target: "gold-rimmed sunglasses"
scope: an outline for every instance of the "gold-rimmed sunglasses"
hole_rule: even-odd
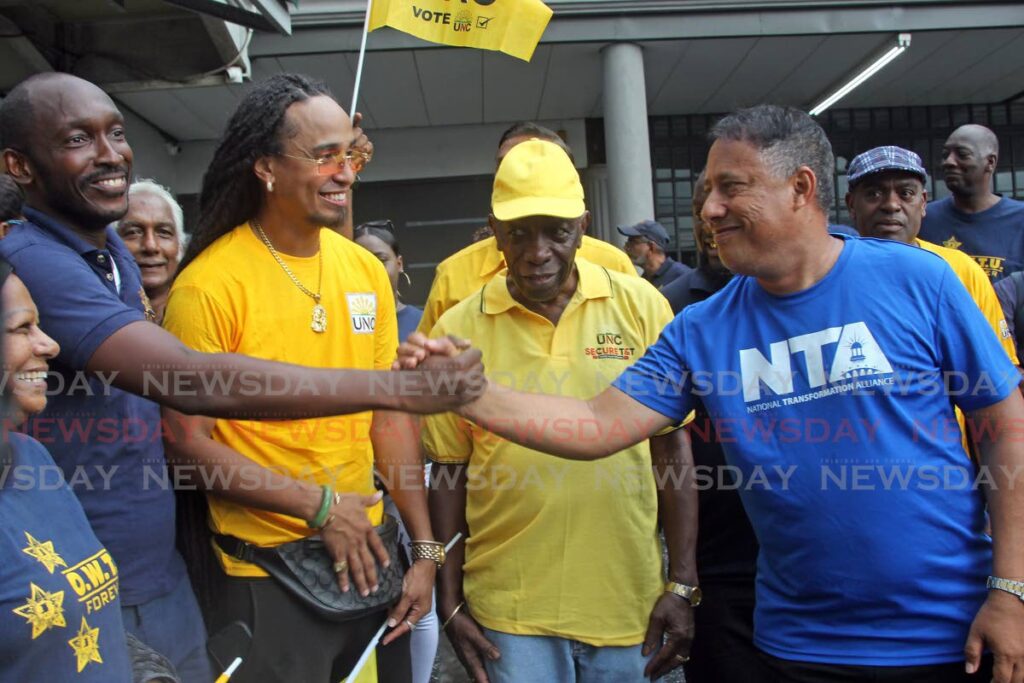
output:
[[[316,174],[322,176],[334,175],[340,173],[346,164],[358,175],[372,159],[372,153],[351,149],[344,152],[330,153],[314,158],[310,157],[281,153],[277,155],[315,164]]]

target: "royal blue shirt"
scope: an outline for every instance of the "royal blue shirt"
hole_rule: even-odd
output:
[[[25,207],[26,222],[0,242],[0,252],[26,284],[39,310],[41,328],[61,345],[60,353],[50,364],[47,409],[27,422],[26,432],[44,444],[66,476],[100,541],[113,555],[120,569],[122,605],[142,604],[171,591],[184,576],[184,563],[175,548],[175,500],[167,479],[158,404],[111,386],[111,377],[85,374],[85,365],[104,340],[129,323],[145,320],[146,300],[137,263],[111,226],[107,229],[106,249],[98,249],[49,216]],[[121,286],[117,291],[112,263],[116,264]]]
[[[675,420],[683,420],[699,396],[715,425],[728,462],[741,474],[739,492],[761,546],[757,567],[755,641],[758,647],[779,658],[852,665],[911,666],[960,661],[969,625],[986,596],[985,580],[991,569],[991,540],[985,533],[984,504],[962,445],[952,403],[968,412],[996,403],[1016,389],[1018,375],[988,324],[952,270],[935,254],[890,241],[846,237],[841,255],[827,276],[807,290],[785,296],[770,295],[753,278],[738,276],[709,300],[689,306],[666,327],[659,341],[614,383],[637,401]],[[951,402],[943,394],[943,378],[952,381]]]
[[[416,330],[419,324],[423,314],[423,309],[413,306],[407,305],[397,312],[398,329],[399,343],[404,342],[410,334]]]
[[[13,434],[9,437],[14,456],[10,467],[0,471],[0,595],[0,683],[43,681],[50,683],[131,683],[131,671],[118,597],[118,567],[92,531],[79,502],[63,482],[61,472],[43,447],[25,435]]]
[[[928,204],[919,235],[921,239],[965,252],[977,261],[994,282],[1016,271],[1024,270],[1024,203],[1004,196],[993,207],[977,213],[966,213],[957,208],[951,196]]]

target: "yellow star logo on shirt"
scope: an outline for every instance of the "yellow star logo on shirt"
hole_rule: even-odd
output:
[[[83,616],[81,626],[76,636],[67,642],[73,650],[77,659],[77,671],[80,673],[90,662],[103,663],[102,659],[99,652],[99,629],[90,627]]]
[[[34,558],[44,565],[51,575],[57,566],[67,567],[68,566],[55,550],[52,541],[40,542],[27,532],[25,534],[29,545],[23,549],[24,553]]]
[[[958,249],[962,246],[962,242],[958,241],[954,236],[950,236],[947,240],[942,243],[945,247],[952,249]]]
[[[16,614],[25,618],[32,627],[32,640],[36,638],[52,627],[66,627],[63,608],[64,591],[50,593],[40,588],[35,583],[30,583],[31,595],[27,600],[25,605],[11,610]]]

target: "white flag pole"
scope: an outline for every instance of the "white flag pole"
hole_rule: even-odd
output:
[[[351,117],[355,115],[364,62],[367,39],[373,0],[367,0],[367,7],[363,30],[361,38],[361,43],[356,73],[351,107],[348,113]]]
[[[367,646],[362,653],[352,671],[345,679],[345,683],[353,683],[367,662],[370,656],[376,648],[387,626],[387,620],[381,625]],[[448,553],[461,538],[463,533],[458,532],[449,542],[445,547],[445,552]]]

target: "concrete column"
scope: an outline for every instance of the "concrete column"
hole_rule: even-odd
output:
[[[640,46],[630,43],[616,43],[603,49],[603,102],[606,156],[609,173],[609,220],[616,242],[622,244],[625,240],[613,227],[654,218],[654,209],[643,53]]]
[[[587,207],[591,215],[591,222],[588,235],[612,243],[616,243],[615,235],[619,235],[611,223],[608,213],[608,167],[604,164],[591,164],[582,173],[582,178],[586,199]]]

